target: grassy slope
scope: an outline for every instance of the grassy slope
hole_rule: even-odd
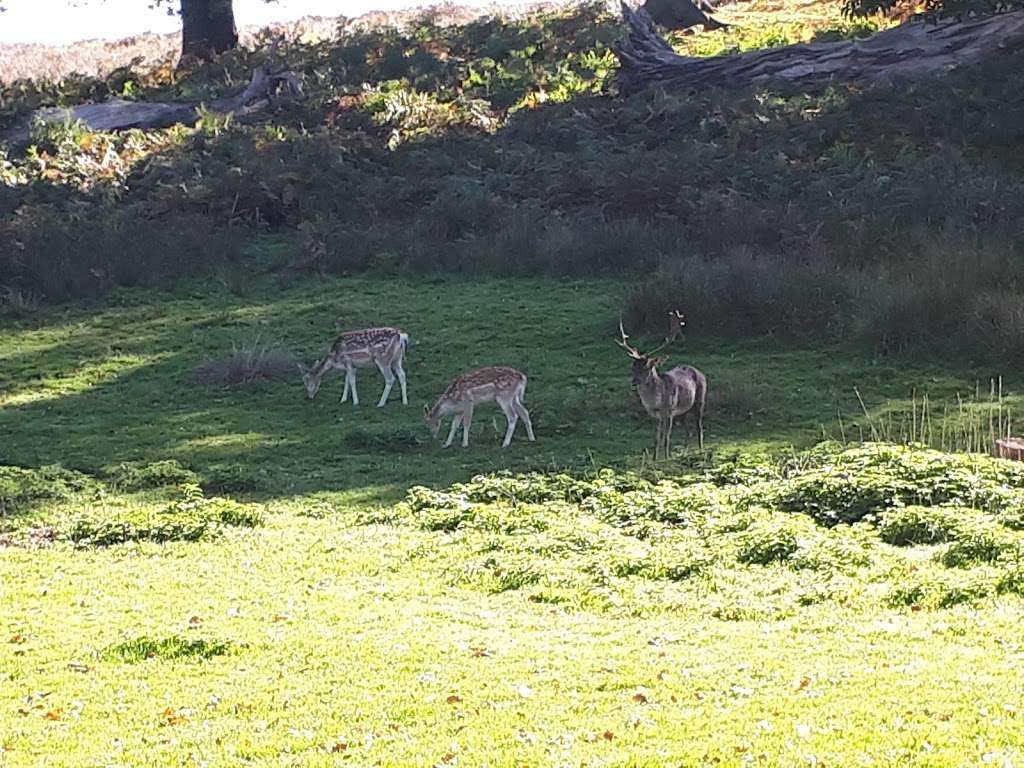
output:
[[[264,494],[278,497],[311,492],[361,489],[393,499],[411,483],[443,484],[489,469],[619,463],[653,444],[653,426],[629,397],[627,359],[614,344],[616,309],[629,285],[611,282],[337,279],[286,291],[260,289],[242,300],[227,293],[199,293],[189,298],[127,294],[124,303],[46,314],[6,334],[0,352],[6,379],[0,397],[0,461],[31,466],[55,462],[92,471],[121,461],[177,459],[216,486],[218,478],[240,472]],[[837,410],[855,413],[854,385],[870,399],[906,397],[912,388],[940,393],[972,388],[971,379],[932,366],[874,362],[840,347],[787,347],[763,341],[725,345],[694,330],[685,346],[672,351],[673,362],[686,361],[704,370],[712,383],[707,441],[719,451],[806,444],[837,427]],[[362,406],[340,405],[341,379],[331,379],[313,402],[307,401],[298,379],[234,390],[196,388],[188,380],[193,366],[256,338],[283,345],[308,362],[323,354],[333,336],[336,319],[349,328],[389,322],[404,327],[419,344],[409,351],[410,407],[404,410],[396,396],[383,412],[373,408],[383,383],[369,370],[359,375]],[[443,452],[428,442],[420,412],[458,372],[493,363],[521,367],[530,377],[527,396],[540,437],[539,443],[502,452],[488,416],[475,420],[472,452]]]
[[[3,334],[2,461],[28,464],[56,461],[92,469],[127,459],[178,458],[215,483],[235,466],[276,511],[265,528],[231,534],[216,543],[0,550],[0,759],[7,765],[238,765],[623,765],[796,763],[957,765],[1020,755],[1020,646],[1013,639],[1022,614],[1017,599],[933,614],[819,603],[781,620],[721,621],[709,615],[699,589],[666,612],[580,611],[532,602],[518,592],[484,595],[455,584],[452,577],[478,545],[457,535],[349,523],[368,501],[390,501],[411,483],[441,484],[494,468],[635,461],[651,439],[651,425],[629,406],[626,361],[610,341],[623,284],[536,281],[386,281],[351,279],[245,297],[198,290],[189,298],[127,294],[104,305],[45,313]],[[854,382],[878,397],[899,397],[912,385],[948,390],[969,381],[933,368],[878,365],[848,349],[723,345],[696,332],[678,356],[705,368],[714,387],[739,392],[709,414],[709,441],[716,451],[812,442],[839,406],[849,410]],[[394,320],[421,342],[410,356],[411,406],[378,410],[337,404],[339,381],[308,403],[297,381],[233,390],[199,390],[186,381],[191,366],[259,334],[311,357],[323,349],[339,316],[348,325]],[[493,362],[519,364],[532,376],[528,396],[540,439],[501,453],[487,419],[480,419],[471,450],[445,452],[423,440],[418,407],[462,367]],[[109,650],[139,637],[228,644],[226,653],[207,658],[158,651],[155,658],[119,660]],[[765,410],[749,422],[730,410],[748,405],[753,384]],[[311,520],[316,491],[335,501],[339,513]],[[372,402],[379,391],[375,376],[362,375],[362,396]]]

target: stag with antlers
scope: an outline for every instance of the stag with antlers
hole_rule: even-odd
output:
[[[664,373],[658,372],[658,367],[664,363],[665,357],[656,358],[652,356],[674,339],[676,334],[672,332],[663,344],[647,353],[642,353],[630,345],[621,320],[619,324],[620,338],[616,342],[632,360],[632,386],[637,393],[646,412],[658,420],[655,453],[655,459],[667,458],[670,450],[672,429],[676,417],[683,418],[687,413],[695,412],[699,447],[703,449],[703,419],[707,390],[707,381],[705,375],[691,366],[679,365]],[[682,313],[669,314],[680,334],[684,323]]]
[[[506,416],[508,427],[501,447],[508,447],[519,419],[523,420],[529,441],[535,440],[530,416],[523,402],[527,379],[521,371],[507,367],[488,367],[460,375],[445,390],[431,409],[424,405],[424,421],[434,437],[438,435],[442,418],[448,415],[454,415],[447,439],[444,443],[445,448],[450,446],[460,425],[463,429],[462,446],[467,448],[469,441],[469,432],[475,406],[495,401]]]
[[[403,366],[404,355],[409,343],[409,336],[399,328],[383,327],[341,333],[336,339],[327,355],[309,368],[298,364],[309,399],[315,398],[325,374],[334,368],[345,372],[345,380],[341,402],[345,402],[351,392],[353,405],[358,406],[359,402],[356,386],[356,369],[377,366],[385,380],[385,387],[377,405],[382,408],[387,401],[396,378],[400,385],[403,404],[408,404],[406,385],[406,376]]]

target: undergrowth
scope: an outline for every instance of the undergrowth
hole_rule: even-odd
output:
[[[842,604],[871,602],[939,608],[1002,594],[1020,595],[1024,534],[1002,522],[1024,505],[1024,465],[977,455],[951,455],[917,446],[871,444],[849,447],[826,443],[783,460],[748,456],[685,476],[659,477],[605,470],[585,477],[562,474],[488,475],[442,490],[412,487],[405,502],[389,509],[361,513],[360,523],[408,524],[462,543],[473,555],[449,567],[450,581],[492,593],[523,591],[531,600],[557,603],[578,609],[648,613],[668,610],[697,593],[718,617],[739,619],[787,615],[808,604],[828,600]]]
[[[80,546],[105,546],[130,542],[199,541],[218,537],[226,527],[258,527],[264,522],[265,512],[259,505],[238,502],[232,499],[205,495],[197,482],[198,476],[175,461],[168,460],[147,464],[122,464],[109,470],[105,479],[56,466],[32,469],[0,465],[0,531],[14,532],[14,537],[5,537],[5,543],[30,544],[40,539],[37,533],[41,527],[47,530],[46,541],[61,540]],[[125,498],[121,494],[141,491],[158,492],[161,498],[170,495],[171,499]]]
[[[658,329],[666,308],[686,308],[694,330],[729,335],[846,335],[882,353],[942,355],[976,362],[1024,360],[1017,223],[1024,214],[1019,147],[1023,120],[1014,90],[1023,63],[1012,56],[917,85],[865,91],[838,85],[796,92],[758,89],[669,93],[656,89],[625,99],[615,96],[613,42],[621,33],[616,20],[594,6],[509,20],[483,19],[461,26],[438,26],[428,17],[406,28],[347,32],[338,39],[311,43],[284,41],[274,54],[305,78],[305,99],[278,105],[259,122],[200,120],[196,128],[104,135],[71,123],[36,128],[28,153],[0,157],[0,268],[5,292],[55,301],[99,295],[119,286],[174,287],[183,279],[216,272],[249,276],[271,271],[282,283],[320,274],[450,272],[507,275],[620,275],[642,280],[623,310],[632,328]],[[235,51],[214,65],[179,74],[122,72],[111,81],[13,84],[0,88],[0,123],[13,124],[36,106],[96,99],[131,80],[136,98],[209,100],[236,89],[269,50]],[[707,56],[821,37],[857,37],[872,29],[849,24],[835,28],[764,23],[675,41],[688,52]],[[273,249],[245,249],[245,243],[266,232],[287,235]]]

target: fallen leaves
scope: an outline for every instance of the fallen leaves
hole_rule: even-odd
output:
[[[483,647],[471,647],[470,651],[473,657],[478,658],[488,657],[492,656],[489,650]]]
[[[192,710],[186,708],[176,709],[172,707],[168,707],[162,712],[163,721],[162,725],[174,726],[181,725],[189,722],[193,713]]]
[[[631,697],[633,702],[643,704],[647,704],[648,700],[647,696],[641,692],[637,692]]]
[[[50,721],[60,721],[64,719],[64,707],[58,707],[53,709],[46,712],[43,718]]]
[[[82,662],[74,661],[68,663],[68,669],[75,672],[82,673],[87,673],[92,672],[95,668],[94,666],[86,664]]]
[[[203,619],[196,615],[192,615],[188,621],[188,625],[189,629],[195,629],[200,627],[203,623]]]
[[[17,633],[10,637],[11,638],[7,641],[11,644],[24,644],[28,642],[28,638],[25,634]]]
[[[330,749],[330,753],[341,753],[347,751],[348,747],[348,742],[337,741]]]
[[[614,734],[611,730],[606,730],[602,733],[592,732],[587,734],[585,738],[589,742],[594,743],[602,740],[611,742],[614,738]]]
[[[446,700],[446,704],[452,705],[463,702],[463,699],[459,696],[454,694],[448,696]]]

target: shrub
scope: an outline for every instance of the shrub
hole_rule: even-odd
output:
[[[197,541],[215,538],[221,533],[223,525],[254,527],[263,522],[263,512],[257,507],[217,497],[205,498],[198,486],[185,484],[182,488],[182,498],[160,509],[132,509],[112,514],[107,510],[90,510],[72,515],[65,524],[62,533],[62,537],[80,546],[106,546],[128,542],[145,541],[160,543],[176,541]]]
[[[184,467],[176,460],[164,460],[145,464],[133,463],[122,463],[108,473],[110,482],[118,489],[129,492],[143,490],[198,483],[198,474]]]
[[[976,516],[977,512],[961,508],[939,507],[912,506],[898,507],[885,511],[878,518],[878,532],[884,542],[900,546],[943,543],[955,538],[967,518]]]
[[[44,502],[66,501],[86,492],[99,492],[100,486],[96,481],[85,474],[56,465],[50,465],[35,469],[0,465],[0,516],[19,514],[32,509]]]
[[[867,444],[838,452],[830,449],[809,455],[814,464],[781,482],[762,489],[763,497],[786,511],[803,512],[828,525],[843,522],[855,522],[870,514],[906,504],[943,505],[959,505],[992,511],[997,510],[1008,486],[1024,488],[1024,468],[1011,462],[974,455],[945,453],[918,447]]]
[[[788,561],[804,544],[808,538],[816,535],[815,525],[805,518],[797,516],[775,514],[766,519],[758,520],[740,533],[737,542],[737,560],[742,563],[762,565]]]
[[[939,555],[940,562],[949,567],[967,567],[982,563],[993,563],[1018,546],[1019,538],[1013,536],[1000,526],[991,521],[976,520],[968,524],[962,524],[956,534],[955,538]]]
[[[237,386],[257,381],[274,380],[287,380],[296,378],[296,361],[293,355],[274,345],[262,343],[257,338],[250,343],[239,346],[233,345],[231,354],[226,357],[206,360],[192,371],[192,380],[198,384],[208,386]]]

